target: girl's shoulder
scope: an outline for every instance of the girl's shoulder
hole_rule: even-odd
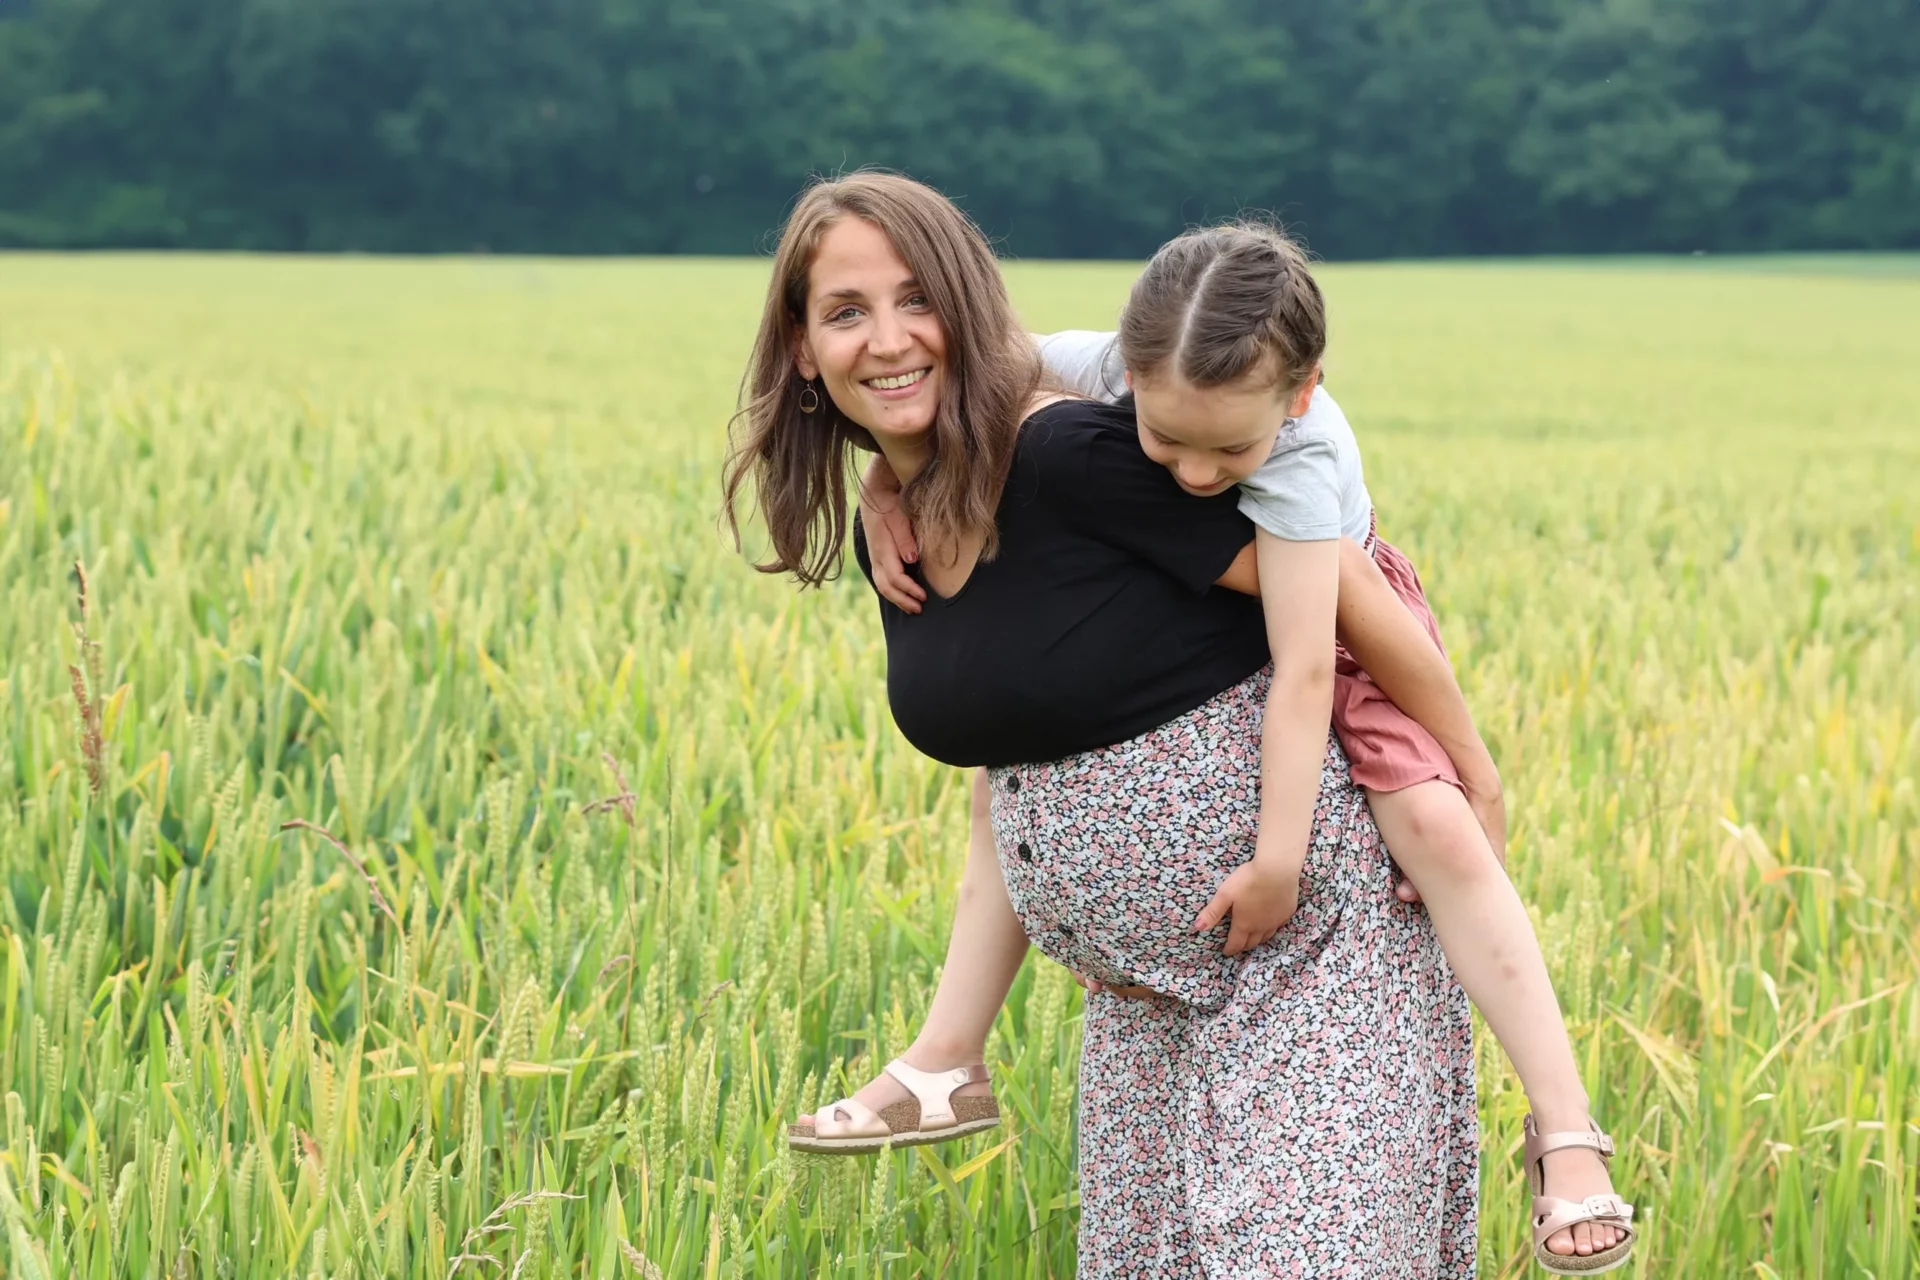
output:
[[[1356,448],[1354,433],[1343,411],[1323,384],[1315,389],[1305,414],[1291,421],[1288,429],[1301,437],[1333,440],[1344,448]]]

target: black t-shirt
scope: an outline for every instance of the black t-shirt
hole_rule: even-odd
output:
[[[896,723],[914,746],[932,758],[961,767],[1048,761],[1129,739],[1179,717],[1260,669],[1269,653],[1260,605],[1254,598],[1212,586],[1254,534],[1232,491],[1214,498],[1192,498],[1140,450],[1132,408],[1074,400],[1047,406],[1026,420],[998,512],[999,550],[994,560],[980,562],[957,594],[945,600],[929,587],[922,614],[910,615],[880,600],[888,657],[888,694]],[[855,556],[870,582],[872,573],[864,539],[856,524]]]

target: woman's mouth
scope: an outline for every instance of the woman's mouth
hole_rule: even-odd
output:
[[[884,399],[904,398],[913,394],[931,372],[930,367],[916,370],[863,380],[862,385]]]

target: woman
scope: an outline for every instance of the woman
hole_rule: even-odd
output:
[[[985,239],[948,200],[902,177],[865,173],[810,188],[786,225],[748,380],[750,398],[726,480],[729,519],[749,478],[776,554],[763,568],[815,584],[834,574],[847,530],[846,464],[852,447],[878,449],[899,478],[918,536],[929,607],[917,618],[883,605],[893,716],[917,749],[976,771],[973,831],[949,957],[996,957],[990,972],[949,962],[920,1037],[886,1075],[796,1127],[802,1136],[906,1141],[987,1126],[995,1116],[981,1060],[988,1028],[1018,966],[1020,929],[1051,957],[1105,985],[1149,988],[1171,999],[1088,998],[1081,1072],[1081,1274],[1165,1277],[1278,1275],[1471,1276],[1477,1163],[1470,1019],[1423,913],[1398,901],[1382,844],[1336,745],[1330,742],[1297,913],[1272,940],[1238,957],[1223,954],[1224,928],[1195,934],[1190,926],[1222,877],[1250,855],[1258,813],[1258,737],[1266,651],[1258,602],[1214,585],[1252,591],[1251,530],[1231,497],[1191,498],[1139,451],[1128,410],[1049,394]],[[1343,639],[1411,715],[1459,698],[1415,623],[1357,569],[1342,579]]]

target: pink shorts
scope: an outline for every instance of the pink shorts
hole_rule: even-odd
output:
[[[1459,788],[1461,783],[1450,757],[1431,734],[1399,709],[1366,673],[1344,647],[1337,647],[1332,725],[1351,763],[1354,782],[1373,791],[1392,792],[1437,778]],[[1444,654],[1444,645],[1415,569],[1399,550],[1372,534],[1367,549],[1392,587]]]

